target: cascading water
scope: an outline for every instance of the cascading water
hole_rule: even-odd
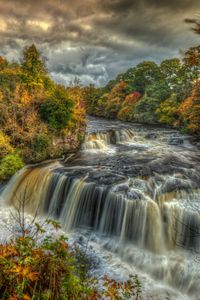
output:
[[[85,141],[79,155],[66,166],[59,163],[35,167],[27,167],[14,177],[4,190],[1,196],[6,203],[16,205],[19,199],[25,199],[27,212],[34,214],[49,214],[60,221],[67,232],[85,230],[89,230],[95,237],[96,242],[119,257],[151,277],[172,287],[182,293],[181,299],[196,299],[200,292],[199,276],[198,267],[194,265],[191,250],[198,251],[200,247],[200,218],[199,214],[200,206],[200,157],[196,148],[189,143],[188,138],[181,136],[178,132],[159,128],[145,128],[139,125],[134,125],[91,119]],[[177,295],[173,297],[168,299],[178,299]],[[190,295],[184,298],[183,293]],[[173,145],[173,137],[177,144]]]

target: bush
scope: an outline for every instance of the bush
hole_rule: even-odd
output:
[[[28,229],[22,231],[22,235],[6,244],[0,245],[0,294],[2,300],[32,300],[48,300],[87,299],[135,299],[140,300],[140,283],[136,275],[132,277],[126,282],[117,282],[106,277],[102,277],[100,282],[89,274],[89,268],[91,261],[88,255],[76,245],[72,246],[69,245],[65,236],[61,235],[55,238],[47,235],[44,229],[36,222],[34,228],[27,226]],[[55,229],[59,229],[60,225],[55,221],[51,220],[47,220],[48,225],[52,225]],[[102,289],[98,288],[102,284]]]
[[[43,134],[39,134],[36,138],[35,137],[31,143],[31,148],[37,152],[41,152],[45,150],[50,144],[51,139],[47,136],[49,135]]]
[[[24,166],[24,164],[22,160],[18,155],[14,154],[11,154],[4,156],[0,163],[0,180],[7,180],[13,175],[20,169]]]

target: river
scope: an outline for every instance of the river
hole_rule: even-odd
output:
[[[113,276],[122,279],[127,277],[129,273],[137,273],[142,283],[143,299],[159,300],[164,299],[200,299],[200,256],[200,198],[200,154],[196,146],[191,144],[191,137],[181,134],[177,131],[160,127],[109,121],[92,117],[88,119],[87,134],[82,148],[76,156],[65,162],[54,162],[36,166],[28,166],[15,175],[1,193],[1,207],[0,214],[2,219],[8,205],[16,204],[19,199],[26,199],[26,211],[31,214],[50,215],[60,221],[64,230],[70,235],[78,235],[90,240],[90,244],[102,260],[102,265],[97,272],[106,272]]]

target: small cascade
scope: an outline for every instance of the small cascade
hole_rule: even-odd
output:
[[[102,132],[90,133],[86,134],[85,140],[82,146],[82,149],[85,150],[90,151],[99,150],[103,151],[108,150],[111,145],[114,145],[122,143],[131,141],[134,137],[134,133],[133,130],[126,128],[125,129],[117,130],[110,130],[106,132]]]
[[[85,150],[106,150],[111,143],[110,142],[110,138],[109,134],[105,133],[95,133],[93,134],[87,134],[85,138],[84,144],[82,145],[82,149]]]

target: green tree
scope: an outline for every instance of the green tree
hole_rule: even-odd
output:
[[[23,53],[22,68],[23,72],[22,77],[22,81],[28,84],[29,88],[36,90],[43,88],[44,88],[45,80],[48,77],[47,72],[44,61],[41,57],[41,55],[34,44],[32,46],[28,47],[25,48]]]
[[[49,124],[50,128],[55,129],[53,130],[59,131],[65,128],[70,120],[72,116],[74,104],[72,100],[68,97],[66,90],[63,86],[58,85],[55,89],[55,91],[42,103],[41,103],[39,111],[42,118],[45,121]]]
[[[156,81],[160,80],[162,77],[162,73],[161,75],[160,69],[156,63],[151,61],[145,61],[139,64],[138,64],[134,73],[133,89],[136,91],[142,93],[140,94],[144,94],[147,86],[152,84]]]
[[[176,94],[172,94],[170,98],[160,103],[160,106],[157,108],[156,113],[158,117],[158,120],[159,122],[174,126],[177,125],[178,125],[178,109],[180,104],[177,100],[177,98]]]
[[[153,98],[146,96],[144,96],[136,105],[134,109],[135,114],[134,114],[137,121],[144,123],[148,123],[152,124],[157,122],[157,119],[156,110],[160,103],[158,99]]]
[[[22,67],[24,71],[35,77],[43,75],[47,73],[47,71],[45,67],[44,61],[42,60],[40,52],[39,52],[34,44],[33,45],[24,49],[23,56]]]
[[[197,78],[198,74],[197,68],[195,68],[188,64],[181,62],[180,59],[174,58],[176,59],[171,59],[165,60],[161,63],[160,67],[165,79],[166,83],[171,90],[171,93],[175,93],[177,96],[177,100],[181,101],[182,100],[186,98],[190,93],[192,88],[193,82],[193,80]]]
[[[146,89],[146,96],[154,98],[160,100],[158,101],[162,101],[168,98],[171,94],[171,90],[169,86],[167,85],[166,81],[162,80],[164,81],[157,81],[151,85],[149,85]]]

